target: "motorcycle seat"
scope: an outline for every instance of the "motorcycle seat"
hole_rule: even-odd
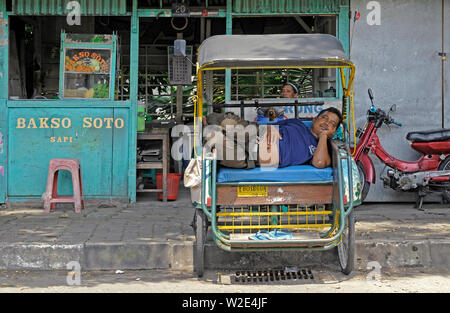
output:
[[[450,129],[442,129],[438,130],[434,130],[417,132],[409,132],[406,137],[408,141],[417,142],[426,142],[439,141],[443,141],[450,140]]]

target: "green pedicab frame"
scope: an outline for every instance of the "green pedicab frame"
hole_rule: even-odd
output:
[[[202,276],[204,271],[204,251],[208,226],[211,225],[213,239],[216,245],[226,251],[249,251],[327,250],[337,247],[341,269],[347,275],[354,269],[355,249],[355,233],[353,207],[360,204],[360,198],[354,198],[354,169],[352,157],[349,148],[350,109],[353,109],[353,85],[355,66],[347,57],[339,40],[335,36],[320,34],[293,34],[291,35],[222,35],[210,37],[202,43],[198,51],[197,74],[197,97],[195,113],[197,123],[194,127],[194,152],[202,159],[201,202],[195,204],[196,212],[194,222],[196,241],[194,253],[194,268],[198,276]],[[277,69],[279,68],[314,68],[318,69],[333,68],[340,71],[340,85],[343,90],[342,102],[344,141],[332,140],[333,160],[333,182],[257,182],[217,183],[217,160],[212,153],[207,153],[201,148],[202,138],[200,128],[203,112],[203,71],[238,69]],[[249,213],[236,213],[233,208],[233,213],[219,213],[218,196],[218,188],[248,186],[250,185],[266,186],[270,188],[282,186],[294,188],[320,188],[332,185],[331,203],[325,203],[333,209],[309,213],[308,208],[300,213],[297,204],[297,213],[265,212],[253,213],[251,207],[252,203],[248,203]],[[227,214],[233,218],[238,215],[242,218],[255,217],[280,216],[294,214],[305,216],[307,222],[309,214],[314,216],[329,214],[333,222],[328,231],[321,233],[319,239],[259,240],[241,240],[223,232],[218,224],[219,219],[227,218]],[[347,164],[347,200],[345,200],[344,162]],[[309,227],[315,227],[310,225],[289,225],[289,227]],[[282,225],[268,225],[270,229],[282,228]],[[244,106],[251,106],[241,101],[241,113]]]

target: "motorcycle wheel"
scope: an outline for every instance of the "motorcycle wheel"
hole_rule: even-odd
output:
[[[439,165],[438,170],[450,170],[450,156],[449,156]],[[443,191],[442,195],[445,203],[450,203],[450,189],[445,190],[447,191]]]
[[[364,167],[361,162],[358,161],[357,163],[358,171],[361,183],[361,201],[362,203],[365,199],[370,189],[370,184],[366,179],[365,171]]]

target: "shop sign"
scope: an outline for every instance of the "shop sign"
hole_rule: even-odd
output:
[[[60,129],[58,128],[70,129],[72,126],[72,120],[66,117],[62,118],[58,118],[56,117],[52,118],[42,117],[37,118],[17,118],[16,123],[16,129]],[[113,129],[111,128],[122,129],[125,125],[124,119],[120,118],[106,118],[108,117],[103,118],[83,117],[82,120],[82,128],[87,129],[93,128],[98,129],[106,128],[107,129]],[[73,142],[73,137],[50,137],[50,142],[63,143],[69,143]]]
[[[65,70],[71,72],[89,73],[93,73],[100,72],[109,73],[109,66],[103,57],[96,53],[88,50],[84,50],[74,54],[72,57],[66,56],[65,61]]]

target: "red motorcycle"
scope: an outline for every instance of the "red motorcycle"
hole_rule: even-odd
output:
[[[388,113],[375,107],[373,103],[374,96],[370,88],[368,92],[372,104],[367,114],[367,122],[365,126],[357,130],[358,143],[352,151],[358,167],[362,188],[362,201],[367,195],[371,184],[375,183],[375,169],[372,161],[369,156],[369,152],[375,154],[386,166],[390,167],[385,175],[381,177],[385,186],[398,191],[416,192],[418,196],[416,207],[422,207],[424,197],[428,194],[434,193],[441,194],[444,203],[450,203],[450,129],[415,132],[407,133],[406,139],[411,142],[411,147],[423,155],[416,161],[404,161],[395,158],[384,150],[377,135],[377,130],[384,124],[401,126],[403,125],[390,117],[389,113],[396,110],[394,104]]]

